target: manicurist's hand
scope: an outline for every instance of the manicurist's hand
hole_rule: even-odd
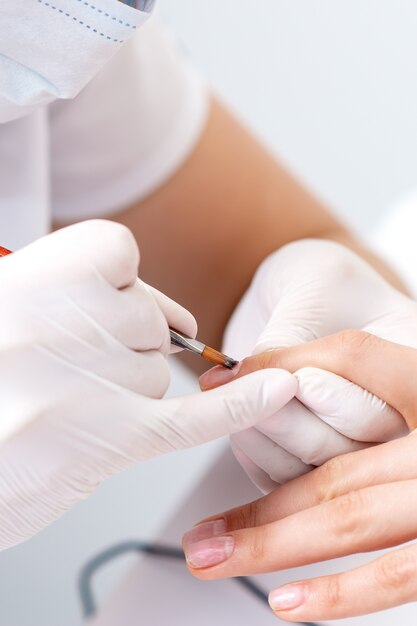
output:
[[[417,538],[417,430],[398,440],[334,458],[321,467],[282,486],[264,498],[243,507],[220,514],[189,532],[183,540],[190,570],[199,578],[209,579],[252,574],[290,568],[355,553],[368,552],[402,544]],[[417,545],[412,544],[391,551],[362,567],[335,575],[291,583],[270,593],[270,605],[280,618],[290,621],[305,621],[328,620],[365,614],[417,600]],[[366,333],[355,331],[346,332],[280,352],[280,366],[296,371],[305,365],[326,369],[368,390],[396,409],[412,430],[417,426],[417,350],[388,342]]]
[[[196,335],[196,323],[191,314],[171,300],[138,280],[139,252],[133,236],[127,228],[111,222],[91,221],[63,229],[0,261],[0,392],[1,404],[0,427],[0,548],[9,547],[35,534],[82,498],[87,497],[103,480],[134,463],[170,451],[199,444],[252,425],[259,417],[268,418],[294,395],[297,383],[290,373],[274,370],[259,372],[209,394],[162,400],[169,383],[168,355],[170,351],[169,324],[187,335]]]
[[[229,325],[224,348],[227,353],[239,358],[255,353],[260,358],[252,363],[253,369],[274,366],[274,358],[266,351],[299,344],[349,328],[363,329],[390,340],[417,348],[417,304],[395,289],[364,261],[347,248],[329,241],[303,240],[285,246],[268,258],[260,267],[249,289],[237,309]],[[325,462],[335,456],[357,450],[373,443],[388,441],[408,432],[406,425],[398,413],[371,394],[335,375],[316,367],[297,371],[299,385],[296,397],[275,418],[259,422],[255,428],[232,437],[232,447],[238,459],[253,481],[265,492]],[[209,389],[230,380],[230,373],[214,369],[201,378],[202,389]]]

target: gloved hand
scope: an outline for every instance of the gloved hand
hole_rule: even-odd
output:
[[[305,342],[349,328],[362,329],[392,341],[417,348],[417,304],[393,288],[363,260],[341,245],[329,241],[305,240],[287,245],[264,261],[229,323],[225,338],[225,351],[236,359],[252,353],[260,355],[257,367],[274,367],[273,353],[264,352]],[[400,414],[376,397],[338,376],[315,368],[305,368],[296,373],[299,385],[296,397],[275,417],[261,422],[255,427],[232,437],[232,447],[238,459],[252,480],[265,492],[301,474],[335,456],[378,442],[386,441],[409,432]],[[231,379],[230,374],[213,369],[202,378],[202,388],[211,388]],[[237,368],[233,373],[236,377],[256,368],[256,358],[243,365],[239,375]]]
[[[196,334],[195,319],[180,306],[137,280],[139,256],[135,240],[127,229],[111,222],[93,221],[70,227],[42,239],[19,252],[0,260],[0,386],[1,408],[0,437],[0,548],[8,547],[29,537],[50,523],[80,499],[85,497],[104,479],[134,463],[165,452],[198,444],[249,426],[260,416],[266,419],[295,394],[296,381],[288,372],[264,371],[213,393],[160,401],[169,384],[169,372],[166,358],[170,350],[168,324],[189,335]]]

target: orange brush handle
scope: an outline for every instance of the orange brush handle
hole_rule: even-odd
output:
[[[0,246],[0,257],[6,256],[12,253],[13,252],[5,248]]]

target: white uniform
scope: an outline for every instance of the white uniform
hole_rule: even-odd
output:
[[[208,101],[206,86],[184,55],[179,52],[171,36],[152,18],[142,25],[143,19],[138,19],[139,28],[128,32],[131,39],[107,55],[103,54],[99,60],[104,66],[79,94],[71,99],[58,99],[51,103],[30,108],[26,115],[0,125],[0,245],[16,249],[47,233],[53,220],[68,222],[99,216],[109,216],[149,194],[169,177],[191,152],[201,133],[207,117]],[[113,0],[105,0],[105,4],[113,6],[126,22],[125,11],[131,16],[142,13]],[[98,62],[84,69],[86,78],[97,67]],[[76,3],[80,0],[59,0],[58,4]],[[0,41],[0,52],[5,50],[5,43]],[[96,59],[98,51],[93,49],[92,56]],[[0,64],[0,80],[4,73]],[[77,85],[66,91],[76,90]]]

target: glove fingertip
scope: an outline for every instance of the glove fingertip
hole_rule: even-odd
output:
[[[233,454],[245,473],[254,485],[265,495],[275,490],[280,485],[274,482],[271,477],[250,458],[231,437],[230,443]]]

